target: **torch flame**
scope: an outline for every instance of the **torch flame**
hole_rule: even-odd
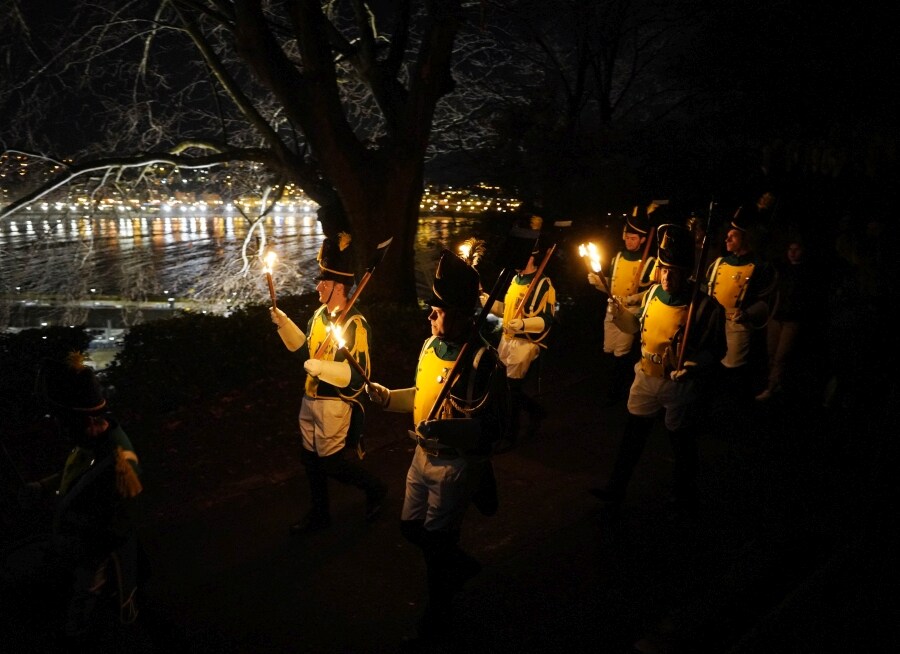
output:
[[[594,273],[601,273],[601,259],[599,249],[592,241],[587,244],[579,244],[579,255],[583,258],[587,257],[589,266]]]
[[[275,252],[270,249],[265,256],[265,272],[270,273],[272,272],[277,256]]]
[[[465,242],[459,246],[458,250],[463,259],[468,259],[469,255],[471,251],[471,243]]]
[[[336,325],[332,325],[327,328],[332,331],[334,339],[338,346],[338,350],[346,346],[346,341],[344,340],[341,327]]]

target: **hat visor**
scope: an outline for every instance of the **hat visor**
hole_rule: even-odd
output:
[[[355,278],[353,274],[342,274],[324,270],[320,270],[319,274],[315,278],[315,282],[326,281],[332,281],[345,284],[352,286],[355,282]]]
[[[471,302],[466,302],[461,304],[457,302],[453,303],[447,301],[439,297],[432,291],[430,297],[425,301],[428,306],[454,311],[462,311],[464,312],[474,310],[477,304],[478,304],[477,297],[473,298]]]
[[[658,266],[662,268],[675,268],[685,270],[689,270],[693,268],[693,264],[688,262],[664,261],[661,257],[658,260]]]
[[[445,309],[451,306],[445,301],[432,292],[430,296],[426,301],[426,304],[432,307],[435,307]]]
[[[100,415],[107,412],[108,408],[106,400],[102,400],[99,404],[93,406],[87,407],[71,406],[67,404],[49,400],[56,411],[63,411],[78,415],[93,416]]]

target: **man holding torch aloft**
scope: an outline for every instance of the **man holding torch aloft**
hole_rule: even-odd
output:
[[[358,370],[369,371],[369,327],[365,318],[348,300],[355,281],[349,255],[350,235],[341,232],[336,238],[325,238],[318,255],[319,274],[316,287],[321,305],[309,320],[305,334],[280,308],[270,308],[271,319],[278,327],[278,333],[288,350],[306,355],[304,366],[307,376],[299,416],[299,425],[302,438],[301,460],[307,473],[312,505],[308,513],[290,528],[292,535],[321,529],[330,525],[328,477],[360,488],[366,495],[366,519],[370,521],[379,515],[386,492],[385,484],[347,454],[356,450],[363,431],[364,412],[360,397],[366,379]],[[358,366],[350,365],[346,357],[355,357]]]
[[[627,400],[628,418],[609,482],[603,487],[592,489],[591,494],[617,507],[624,499],[628,482],[645,446],[657,414],[663,411],[665,428],[670,440],[675,460],[673,497],[675,508],[691,514],[697,507],[695,480],[698,464],[697,448],[693,433],[694,416],[690,410],[699,396],[698,383],[706,371],[714,369],[725,352],[724,331],[724,310],[715,300],[696,290],[690,280],[695,254],[693,234],[683,225],[665,224],[658,228],[659,245],[658,250],[659,283],[651,286],[643,296],[640,308],[631,325],[632,334],[640,332],[641,356]]]
[[[618,314],[623,311],[632,311],[627,306],[629,298],[647,289],[652,281],[656,259],[652,256],[648,256],[654,236],[646,208],[636,205],[631,215],[626,217],[622,235],[624,246],[609,262],[607,280],[601,280],[599,275],[604,273],[588,272],[588,282],[602,292],[610,292],[604,324],[603,352],[613,356],[614,363],[612,377],[606,400],[607,404],[613,404],[626,397],[633,377],[632,370],[637,358],[633,356],[635,336],[621,328]]]

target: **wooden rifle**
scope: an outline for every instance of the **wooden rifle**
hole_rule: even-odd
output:
[[[682,339],[678,349],[678,357],[676,370],[683,370],[688,340],[697,306],[699,302],[701,280],[708,252],[709,242],[709,236],[715,204],[715,200],[713,198],[710,203],[709,208],[706,227],[700,254],[696,263],[694,277],[694,284]],[[691,232],[693,238],[693,229]]]
[[[641,278],[644,266],[648,260],[649,251],[653,240],[655,236],[656,227],[655,226],[650,229],[642,256],[640,265],[637,268],[635,272],[634,283],[635,292],[640,292],[640,286]]]
[[[555,243],[549,247],[535,273],[534,276],[521,300],[516,307],[513,317],[513,319],[522,317],[527,302],[530,298],[536,288],[547,265],[556,247]]]

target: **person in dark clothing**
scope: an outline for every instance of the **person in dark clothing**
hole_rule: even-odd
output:
[[[774,396],[782,392],[786,377],[790,376],[793,358],[807,322],[818,303],[817,292],[819,286],[814,270],[806,259],[804,242],[796,237],[789,240],[785,260],[776,264],[777,272],[777,303],[767,326],[768,377],[766,388],[755,397],[756,401],[768,401]]]
[[[26,484],[21,490],[19,500],[24,509],[34,509],[44,500],[52,500],[52,522],[48,536],[30,539],[9,548],[3,555],[0,570],[0,586],[5,596],[22,598],[33,595],[51,600],[64,596],[63,635],[69,638],[79,637],[88,632],[98,599],[103,591],[117,583],[120,622],[131,623],[137,616],[136,597],[138,582],[139,547],[136,531],[139,509],[138,499],[143,490],[139,460],[126,433],[108,411],[107,403],[94,371],[85,365],[82,353],[70,353],[65,361],[49,360],[42,364],[38,379],[38,389],[61,433],[73,446],[61,472]]]
[[[369,372],[369,326],[363,315],[354,307],[345,312],[354,281],[349,254],[350,236],[342,233],[336,239],[326,238],[319,252],[320,273],[316,287],[322,304],[310,319],[305,334],[280,308],[270,308],[271,317],[285,346],[292,352],[303,350],[308,356],[303,365],[307,375],[299,417],[299,425],[302,438],[301,460],[307,474],[312,505],[308,513],[290,526],[291,535],[324,529],[331,524],[328,489],[328,477],[363,490],[366,496],[365,519],[372,522],[380,514],[387,491],[387,485],[358,463],[352,462],[348,450],[357,456],[364,420],[364,410],[359,398],[365,379],[345,358],[353,356],[364,371]],[[332,332],[339,328],[344,344],[343,349]]]

